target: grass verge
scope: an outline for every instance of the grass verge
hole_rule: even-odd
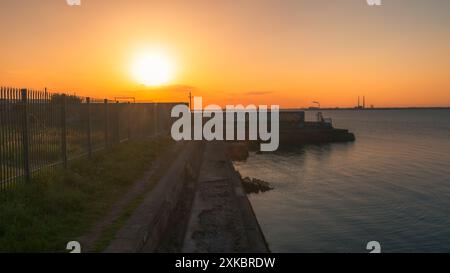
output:
[[[64,252],[67,242],[78,239],[97,220],[107,212],[111,205],[146,171],[153,160],[171,144],[169,139],[158,139],[156,140],[146,140],[123,143],[112,149],[95,154],[92,159],[81,159],[70,162],[68,170],[57,170],[48,174],[37,175],[30,183],[19,185],[14,189],[0,196],[0,252]]]

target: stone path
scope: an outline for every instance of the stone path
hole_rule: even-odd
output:
[[[226,157],[224,142],[210,142],[206,144],[198,180],[198,185],[183,245],[183,252],[192,253],[224,253],[247,252],[268,252],[267,245],[257,222],[250,204],[242,188],[239,176],[234,170],[230,162]]]

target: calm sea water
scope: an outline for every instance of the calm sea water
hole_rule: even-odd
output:
[[[242,175],[269,181],[274,187],[273,191],[249,197],[263,231],[272,251],[277,252],[367,252],[366,243],[374,240],[381,243],[383,252],[450,252],[450,110],[405,110],[369,111],[324,111],[324,116],[333,118],[335,127],[348,129],[355,133],[357,139],[355,143],[312,145],[286,152],[278,152],[274,154],[252,154],[246,162],[235,164]],[[314,111],[306,114],[309,119],[314,119]]]

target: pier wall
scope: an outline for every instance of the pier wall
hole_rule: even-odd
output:
[[[196,177],[202,154],[202,142],[186,142],[176,158],[173,158],[173,162],[166,172],[157,183],[154,189],[145,196],[142,202],[133,213],[123,227],[119,230],[114,239],[106,249],[105,252],[111,253],[118,252],[129,252],[133,253],[145,251],[150,252],[156,251],[162,239],[167,231],[176,227],[169,225],[176,211],[185,189],[186,184],[193,181]]]
[[[104,252],[148,252],[198,252],[202,253],[209,252],[215,253],[270,252],[250,203],[244,191],[239,174],[235,171],[231,161],[227,155],[224,142],[216,142],[192,141],[183,143],[183,147],[173,162],[152,191],[147,194],[142,202],[123,226],[117,233],[114,239]]]

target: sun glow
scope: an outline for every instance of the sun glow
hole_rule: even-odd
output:
[[[149,86],[157,86],[166,84],[171,81],[174,75],[174,65],[172,60],[166,55],[160,52],[146,52],[140,54],[136,56],[134,61],[132,65],[132,74],[136,81],[144,85]]]

